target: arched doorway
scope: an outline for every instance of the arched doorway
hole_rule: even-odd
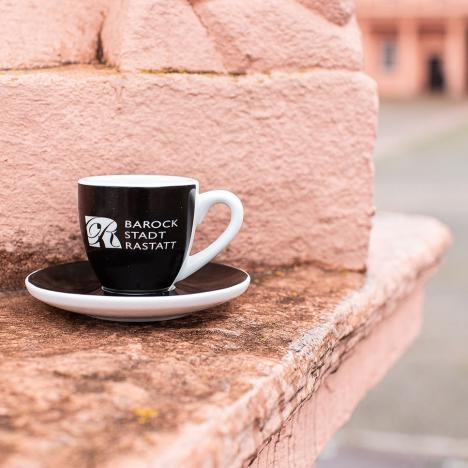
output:
[[[428,58],[427,66],[428,88],[430,92],[436,93],[440,93],[444,92],[445,88],[445,78],[442,60],[440,56],[436,55],[433,55]]]

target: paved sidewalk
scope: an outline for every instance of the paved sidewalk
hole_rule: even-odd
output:
[[[455,129],[463,128],[468,121],[468,101],[449,101],[445,99],[435,97],[410,101],[386,101],[381,103],[378,136],[375,152],[376,160],[391,157],[396,157],[421,144],[427,143],[428,139],[437,139],[445,134],[450,133]]]

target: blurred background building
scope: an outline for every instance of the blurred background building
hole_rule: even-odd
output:
[[[445,93],[452,96],[462,96],[468,92],[468,2],[461,0],[357,0],[357,12],[363,35],[367,71],[378,83],[381,95],[391,97],[406,97],[415,96],[425,93]]]

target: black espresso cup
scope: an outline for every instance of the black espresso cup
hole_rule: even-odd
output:
[[[187,277],[209,262],[230,243],[240,229],[243,219],[243,207],[238,197],[228,191],[216,190],[200,194],[198,180],[183,177],[150,175],[111,175],[88,177],[78,180],[79,217],[82,235],[88,258],[105,292],[126,295],[147,295],[163,293],[173,288],[174,283]],[[223,203],[231,209],[231,218],[228,227],[210,246],[193,255],[189,255],[194,237],[196,226],[201,223],[209,208],[216,203]]]

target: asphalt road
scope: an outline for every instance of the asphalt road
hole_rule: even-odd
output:
[[[454,243],[438,273],[428,284],[424,326],[419,339],[379,385],[362,401],[351,420],[336,437],[325,454],[318,468],[365,467],[371,459],[371,466],[378,468],[389,466],[402,467],[420,466],[425,467],[468,467],[468,459],[464,461],[450,452],[456,447],[465,447],[468,458],[468,103],[435,100],[412,103],[382,103],[379,140],[376,150],[376,204],[378,210],[425,214],[439,218],[451,228],[454,236]],[[395,453],[388,459],[390,433],[401,435],[400,453]],[[439,456],[426,459],[424,451],[430,452],[435,444],[440,447]],[[365,433],[375,435],[373,449],[366,442]]]

